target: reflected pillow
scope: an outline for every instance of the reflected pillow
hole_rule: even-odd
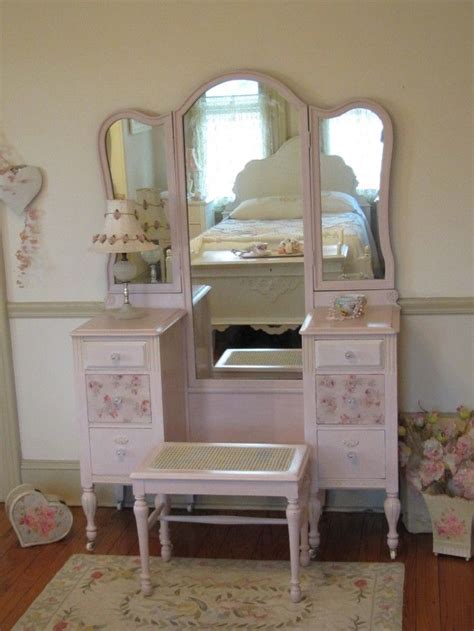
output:
[[[251,219],[257,220],[264,219],[270,220],[281,219],[300,219],[303,215],[303,205],[301,196],[293,195],[295,196],[273,196],[249,199],[242,202],[230,213],[229,218],[242,220]]]
[[[359,205],[356,199],[350,195],[345,193],[334,191],[321,191],[321,209],[323,213],[358,212],[361,210]]]

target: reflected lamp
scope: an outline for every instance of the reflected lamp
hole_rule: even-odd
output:
[[[113,272],[116,279],[123,284],[124,301],[122,307],[114,313],[114,317],[121,319],[127,319],[141,317],[145,315],[143,311],[135,308],[130,304],[129,297],[128,283],[135,277],[137,270],[135,265],[129,259],[127,255],[134,252],[144,252],[155,250],[157,246],[150,241],[140,226],[135,211],[133,200],[107,200],[107,210],[104,216],[105,220],[102,232],[93,236],[92,241],[91,251],[118,255],[113,267]]]

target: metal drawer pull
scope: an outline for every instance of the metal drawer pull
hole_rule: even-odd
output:
[[[121,405],[122,401],[122,398],[120,397],[115,397],[113,400],[114,405],[118,406]]]
[[[345,358],[348,360],[354,359],[355,357],[355,353],[353,351],[349,350],[345,352]]]
[[[120,353],[116,352],[113,352],[110,357],[112,361],[119,361],[120,359]]]
[[[126,449],[124,448],[118,448],[116,451],[116,455],[117,455],[119,460],[123,460],[126,454]]]
[[[345,447],[352,448],[357,447],[359,444],[359,440],[344,440],[343,443]]]
[[[348,406],[353,407],[356,405],[356,399],[352,398],[349,398],[347,401]]]
[[[357,453],[353,451],[349,451],[347,454],[347,458],[351,461],[354,462],[357,458]]]

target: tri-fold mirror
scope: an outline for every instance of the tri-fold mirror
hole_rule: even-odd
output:
[[[139,270],[131,285],[131,292],[158,293],[189,291],[183,303],[192,309],[191,334],[195,379],[300,379],[302,374],[299,328],[308,309],[313,306],[313,291],[327,290],[342,292],[393,288],[393,263],[388,230],[388,195],[392,139],[391,121],[384,109],[370,101],[359,100],[328,110],[308,106],[279,82],[257,73],[237,73],[213,80],[194,93],[178,111],[171,116],[153,117],[131,110],[113,115],[102,124],[99,140],[107,197],[133,199],[142,230],[158,245],[155,253],[136,255]]]

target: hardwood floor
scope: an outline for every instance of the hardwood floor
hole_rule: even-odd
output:
[[[400,525],[401,539],[397,561],[405,563],[405,577],[403,631],[472,631],[474,627],[474,562],[447,556],[435,557],[432,552],[431,535],[412,535]],[[73,506],[74,522],[71,533],[63,541],[22,550],[0,504],[0,631],[8,631],[38,595],[72,553],[85,553],[85,522],[82,509]],[[276,526],[220,526],[201,524],[172,523],[174,556],[230,558],[289,559],[287,528]],[[347,561],[390,562],[385,540],[386,528],[384,515],[372,513],[324,513],[321,522],[321,547],[317,561]],[[138,546],[132,509],[117,510],[110,508],[100,508],[97,513],[98,533],[96,554],[138,555]],[[150,535],[151,554],[159,554],[159,544],[156,527]]]

